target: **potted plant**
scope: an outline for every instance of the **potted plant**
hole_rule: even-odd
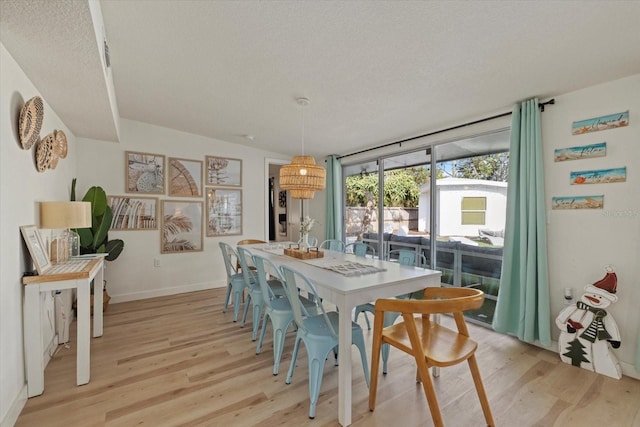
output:
[[[80,254],[106,253],[105,261],[112,261],[118,258],[124,247],[124,241],[120,239],[108,240],[108,231],[112,221],[113,215],[112,210],[108,204],[106,194],[103,188],[98,186],[91,186],[82,199],[82,201],[91,202],[92,228],[74,229],[80,238]],[[104,304],[103,311],[107,308],[110,297],[107,292],[105,283],[103,297]],[[75,187],[77,178],[73,178],[71,188],[71,201],[76,201]],[[93,294],[93,287],[91,290]]]

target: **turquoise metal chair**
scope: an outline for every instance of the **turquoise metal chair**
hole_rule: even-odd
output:
[[[280,267],[284,278],[288,297],[294,313],[294,322],[298,328],[290,366],[285,383],[290,384],[295,367],[301,340],[304,343],[308,356],[310,404],[309,413],[309,418],[314,419],[323,375],[325,362],[329,353],[336,350],[339,342],[338,337],[339,321],[338,312],[332,311],[327,313],[321,303],[315,287],[302,273],[284,265]],[[356,345],[360,352],[364,374],[367,386],[369,386],[369,374],[362,328],[352,321],[352,344]],[[313,316],[300,302],[298,296],[298,288],[310,294],[317,295],[314,299],[319,314]]]
[[[340,252],[344,252],[345,250],[345,246],[343,242],[339,240],[333,239],[329,239],[322,242],[319,247],[321,249],[327,249],[333,251]]]
[[[355,255],[359,257],[365,257],[368,255],[375,258],[375,249],[367,244],[363,242],[356,242],[350,244],[345,247],[345,252],[349,253],[353,253]]]
[[[400,249],[387,252],[387,260],[396,260],[399,264],[403,265],[423,267],[426,263],[426,258],[423,254],[418,253],[414,250],[406,250]],[[354,320],[356,323],[361,312],[363,313],[368,329],[371,330],[370,323],[366,312],[375,314],[374,303],[367,303],[356,306],[354,314]],[[401,313],[387,311],[384,317],[384,327],[393,325]],[[388,344],[382,345],[383,374],[387,374],[388,360],[390,348]],[[395,297],[399,299],[407,299],[411,298],[413,294],[404,294]],[[424,292],[420,291],[416,294]]]
[[[238,255],[231,245],[223,242],[219,242],[219,246],[221,250],[223,257],[227,275],[227,281],[228,285],[226,297],[224,305],[223,312],[227,312],[228,305],[233,292],[233,322],[236,322],[238,317],[240,305],[244,290],[247,286],[243,275],[237,271],[236,264],[233,260],[238,260]]]
[[[250,304],[253,306],[252,322],[252,341],[256,340],[261,320],[264,302],[264,295],[259,283],[255,267],[253,263],[253,254],[246,248],[239,246],[237,248],[238,259],[245,284],[249,290],[249,294],[246,301],[241,324],[241,328],[245,326]],[[284,287],[281,281],[277,279],[273,279],[268,281],[269,286],[274,294],[284,297],[285,292]]]
[[[277,375],[283,351],[285,336],[289,326],[294,321],[294,315],[288,298],[280,298],[273,291],[267,277],[273,277],[282,280],[279,268],[268,259],[254,254],[253,258],[259,285],[261,289],[264,300],[264,308],[265,312],[261,332],[256,349],[256,354],[260,354],[266,331],[268,320],[271,321],[273,332],[273,344],[274,362],[273,375]],[[308,312],[313,315],[318,314],[315,303],[300,295],[299,296],[300,301]]]

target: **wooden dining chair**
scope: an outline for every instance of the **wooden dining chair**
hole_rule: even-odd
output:
[[[451,287],[425,288],[423,300],[399,299],[377,299],[375,309],[369,402],[369,407],[372,412],[375,408],[378,376],[381,348],[383,344],[388,344],[401,350],[414,357],[418,368],[417,380],[421,380],[435,427],[444,426],[438,402],[429,372],[429,367],[448,367],[467,360],[487,425],[491,426],[495,425],[481,377],[475,355],[477,343],[470,338],[463,312],[481,307],[484,300],[484,293],[478,289]],[[448,313],[452,314],[455,320],[457,331],[443,326],[430,319],[430,315]],[[402,313],[404,321],[384,328],[384,315],[389,311]],[[417,317],[413,314],[422,315]]]
[[[256,239],[245,239],[238,241],[235,246],[254,244],[267,243],[267,242],[262,240]],[[236,266],[237,269],[240,270],[241,266],[239,262],[238,262]],[[243,296],[243,301],[244,299],[244,294]]]

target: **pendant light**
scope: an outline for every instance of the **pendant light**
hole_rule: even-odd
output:
[[[302,155],[293,157],[291,163],[280,167],[279,184],[282,189],[290,191],[291,197],[295,199],[313,199],[315,191],[323,190],[325,186],[326,172],[324,168],[316,164],[315,159],[311,156],[304,156],[304,109],[303,111],[302,140]],[[303,108],[310,104],[309,98],[299,98],[295,101]]]

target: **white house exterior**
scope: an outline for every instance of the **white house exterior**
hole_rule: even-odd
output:
[[[461,178],[443,178],[437,180],[436,184],[439,210],[438,214],[436,236],[479,236],[479,230],[492,230],[501,235],[505,228],[506,214],[507,183],[503,182]],[[463,198],[483,198],[486,202],[485,210],[477,210],[478,213],[484,211],[484,224],[463,224]],[[430,198],[430,187],[428,183],[421,187],[421,194],[419,202],[419,231],[429,231],[430,218],[429,214]]]

